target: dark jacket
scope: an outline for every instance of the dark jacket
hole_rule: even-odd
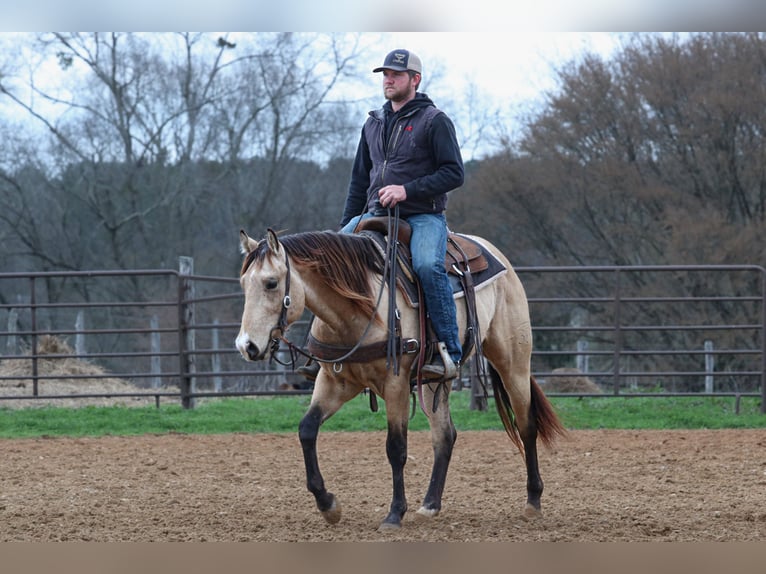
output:
[[[362,131],[355,158],[341,226],[357,215],[369,211],[377,215],[386,215],[386,209],[379,204],[377,193],[380,188],[392,184],[404,185],[408,198],[399,204],[400,216],[404,218],[417,213],[441,213],[446,208],[448,192],[462,185],[464,180],[463,163],[453,124],[446,114],[436,108],[427,95],[419,93],[396,113],[388,101],[380,110],[371,111]]]

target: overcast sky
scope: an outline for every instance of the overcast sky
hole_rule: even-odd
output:
[[[382,48],[381,62],[388,49],[405,48],[417,53],[423,63],[425,77],[429,71],[429,66],[438,65],[456,86],[463,86],[469,82],[475,83],[485,93],[498,100],[507,102],[534,99],[544,90],[553,87],[551,71],[552,67],[575,58],[584,51],[596,52],[607,58],[618,45],[618,35],[613,33],[529,31],[511,34],[492,32],[488,33],[470,32],[399,32],[386,34],[388,44]]]

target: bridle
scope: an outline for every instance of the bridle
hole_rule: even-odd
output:
[[[270,360],[273,360],[284,366],[288,366],[280,361],[276,355],[279,349],[280,341],[286,342],[292,348],[292,344],[283,336],[288,326],[287,315],[291,305],[290,288],[291,271],[290,266],[290,262],[287,250],[283,248],[285,252],[285,263],[286,267],[285,284],[285,293],[283,297],[279,316],[276,324],[270,331],[271,340],[270,345]],[[279,336],[274,335],[278,330]],[[294,366],[294,358],[292,362]]]

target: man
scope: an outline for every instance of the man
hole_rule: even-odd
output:
[[[383,72],[383,91],[386,102],[381,109],[371,111],[363,127],[354,162],[346,201],[341,221],[341,232],[352,233],[361,218],[386,215],[388,209],[398,205],[400,217],[408,222],[412,231],[410,248],[414,269],[422,285],[427,310],[440,345],[446,352],[434,353],[434,360],[422,368],[424,378],[448,380],[455,377],[462,352],[452,291],[444,266],[448,231],[444,212],[447,204],[447,193],[463,184],[464,172],[462,159],[453,124],[446,114],[438,109],[427,95],[417,91],[422,79],[422,65],[418,56],[406,49],[396,49],[386,56],[383,65],[374,69],[373,73]]]

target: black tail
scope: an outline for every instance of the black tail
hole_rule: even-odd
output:
[[[566,436],[566,430],[560,421],[552,406],[533,376],[530,378],[531,392],[531,397],[529,419],[535,426],[540,439],[545,446],[550,447],[554,443],[556,436]],[[492,382],[496,408],[507,434],[523,455],[523,443],[516,422],[510,399],[500,376],[490,363],[489,371]]]

